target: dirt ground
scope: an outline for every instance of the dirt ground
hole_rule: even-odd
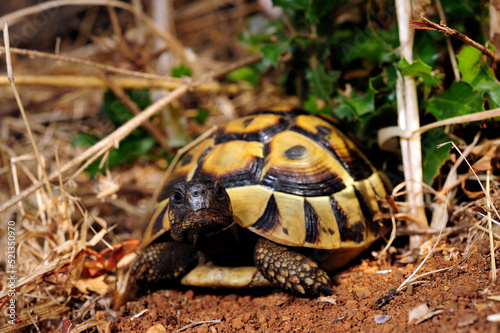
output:
[[[349,267],[332,274],[338,294],[327,298],[306,299],[298,298],[277,290],[267,289],[235,291],[223,291],[180,289],[160,290],[127,303],[118,313],[118,320],[113,326],[113,332],[298,332],[335,332],[339,331],[360,332],[497,332],[499,323],[487,321],[487,316],[497,313],[500,303],[488,297],[500,294],[500,288],[490,282],[490,258],[473,246],[466,260],[459,261],[463,256],[464,243],[459,250],[434,251],[419,273],[425,273],[437,268],[445,270],[420,278],[417,283],[394,296],[388,303],[378,308],[374,304],[389,293],[392,288],[397,288],[417,267],[418,263],[401,265],[378,263],[367,254]],[[409,323],[410,311],[423,304],[427,305],[430,313],[427,319]]]

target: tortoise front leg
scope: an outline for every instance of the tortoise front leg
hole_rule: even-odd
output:
[[[279,286],[286,291],[304,296],[314,297],[323,294],[332,295],[334,292],[330,286],[331,282],[326,272],[318,267],[317,263],[302,254],[292,250],[286,246],[282,246],[261,237],[257,242],[254,253],[254,259],[256,267],[266,279]]]
[[[139,287],[147,289],[162,282],[167,282],[176,280],[182,276],[197,264],[198,260],[198,251],[191,245],[170,241],[155,243],[148,246],[139,256],[133,266],[131,275],[135,278]]]

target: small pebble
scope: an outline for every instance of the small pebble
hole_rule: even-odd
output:
[[[489,308],[488,304],[484,303],[479,303],[475,305],[475,308],[479,311],[484,311],[488,309],[489,309]]]
[[[177,325],[177,322],[175,317],[173,316],[169,316],[166,318],[166,322],[168,326],[172,325],[173,326]]]
[[[156,324],[155,326],[150,327],[147,331],[147,333],[160,333],[167,332],[167,331],[164,326],[160,324]]]
[[[472,324],[477,320],[477,316],[475,314],[471,313],[468,313],[461,317],[457,325],[459,327],[464,327]]]
[[[244,324],[245,325],[241,320],[241,319],[237,317],[238,318],[236,318],[232,321],[232,325],[235,329],[239,329],[243,328]]]
[[[371,292],[366,288],[362,288],[364,289],[355,289],[354,291],[357,297],[360,299],[366,298],[371,296]]]
[[[375,315],[374,321],[378,324],[382,324],[386,322],[391,319],[391,316],[389,315],[377,315],[376,317]]]
[[[496,314],[488,315],[487,317],[487,321],[492,322],[500,322],[500,313],[498,313]]]

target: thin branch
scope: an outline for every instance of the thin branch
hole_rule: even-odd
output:
[[[444,23],[438,24],[431,21],[424,17],[420,17],[423,22],[420,22],[410,20],[410,27],[414,29],[421,29],[437,31],[442,33],[456,38],[460,40],[466,44],[472,46],[481,51],[485,55],[495,62],[500,63],[500,56],[498,56],[492,51],[488,49],[484,46],[473,40],[469,37],[454,29],[447,27]]]
[[[78,87],[83,88],[104,88],[108,87],[107,81],[97,76],[81,75],[16,75],[16,86],[39,85],[57,87],[74,88]],[[174,90],[187,82],[185,78],[177,82],[168,80],[157,80],[153,78],[127,77],[116,76],[112,78],[118,86],[125,89],[143,89],[158,88],[170,90]],[[221,84],[216,81],[210,81],[193,88],[193,91],[208,92],[214,93],[223,92],[234,94],[250,89],[247,85],[237,84]],[[0,76],[0,86],[10,85],[8,77],[4,76]]]
[[[182,332],[183,331],[191,327],[203,324],[212,324],[221,323],[221,320],[208,320],[204,321],[192,321],[191,323],[184,326],[179,329],[175,330],[174,333]]]
[[[478,121],[489,119],[497,117],[500,117],[500,108],[477,112],[465,115],[459,116],[454,117],[431,123],[420,127],[414,131],[404,130],[396,126],[392,126],[383,128],[378,131],[378,142],[379,146],[383,147],[389,139],[399,136],[405,138],[409,138],[415,134],[421,134],[432,129],[448,125],[458,124],[467,122]]]
[[[184,83],[184,79],[149,73],[145,73],[112,66],[103,64],[88,60],[54,54],[39,51],[16,48],[11,47],[10,50],[11,53],[27,55],[31,57],[37,57],[50,59],[83,65],[87,66],[101,69],[106,71],[138,77],[157,80],[161,81],[176,82],[181,84]],[[0,46],[0,53],[5,51],[5,47]]]

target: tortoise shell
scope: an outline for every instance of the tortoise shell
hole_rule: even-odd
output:
[[[290,246],[330,250],[340,249],[343,254],[348,254],[345,261],[358,254],[387,230],[386,221],[373,222],[373,217],[382,210],[377,198],[385,198],[387,191],[385,179],[382,173],[376,170],[350,139],[338,130],[333,118],[323,115],[314,115],[298,110],[276,108],[271,110],[258,111],[233,120],[221,126],[209,137],[184,154],[169,177],[162,196],[167,199],[160,202],[151,219],[145,234],[145,245],[151,243],[157,236],[170,229],[167,210],[168,199],[173,185],[180,181],[202,178],[219,178],[225,186],[231,200],[235,218],[239,225],[277,243]]]

